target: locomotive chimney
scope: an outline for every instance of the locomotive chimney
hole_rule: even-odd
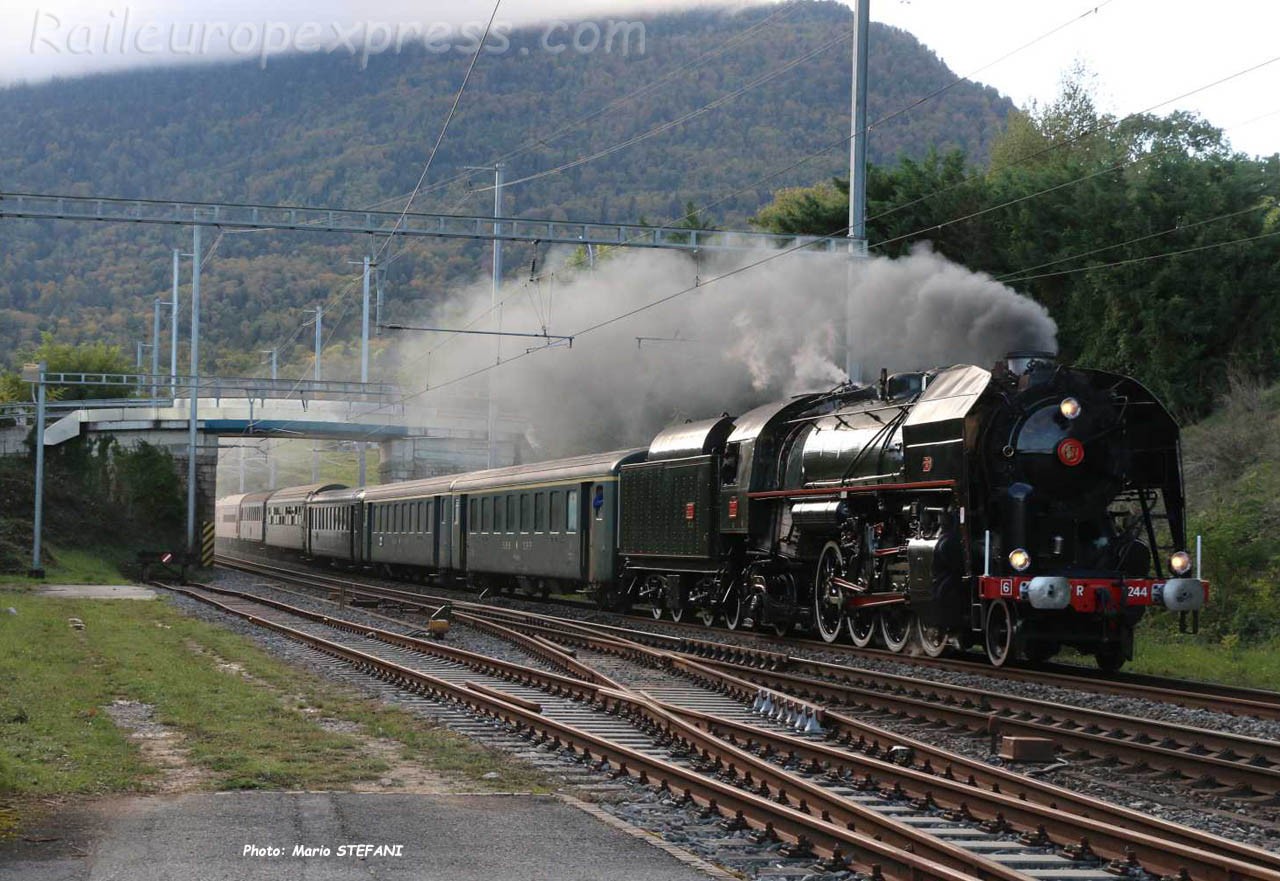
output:
[[[1004,364],[1011,373],[1016,376],[1022,376],[1037,368],[1054,366],[1056,362],[1056,353],[1041,351],[1018,351],[1008,353],[1004,359]]]

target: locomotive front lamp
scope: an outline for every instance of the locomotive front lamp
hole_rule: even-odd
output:
[[[1080,414],[1082,409],[1078,400],[1073,397],[1066,397],[1061,403],[1059,408],[1062,416],[1069,420],[1075,420]]]
[[[1008,558],[1010,564],[1015,571],[1022,572],[1029,568],[1031,561],[1030,555],[1025,549],[1017,548],[1010,552]]]
[[[1178,575],[1184,575],[1191,569],[1192,561],[1191,556],[1185,551],[1179,551],[1171,555],[1170,560],[1170,567],[1173,572]]]

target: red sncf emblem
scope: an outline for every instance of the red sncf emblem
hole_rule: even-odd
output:
[[[728,502],[728,515],[729,519],[736,519],[738,512],[738,501],[737,497],[731,497]]]
[[[685,504],[685,520],[693,520],[695,515],[695,505],[692,501]]]
[[[926,473],[931,471],[933,467],[933,457],[927,455],[922,458],[921,469],[922,472]]]
[[[1075,438],[1066,438],[1060,442],[1057,448],[1057,455],[1061,463],[1067,466],[1072,467],[1079,465],[1084,460],[1084,448],[1082,442]]]

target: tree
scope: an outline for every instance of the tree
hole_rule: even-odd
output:
[[[1066,360],[1132,374],[1151,386],[1176,412],[1190,417],[1206,413],[1214,399],[1203,390],[1221,385],[1229,365],[1269,379],[1280,376],[1280,234],[1280,157],[1255,159],[1232,152],[1221,131],[1193,114],[1136,115],[1120,119],[1098,112],[1087,73],[1076,69],[1064,81],[1062,94],[1048,105],[1013,114],[1006,133],[993,144],[990,168],[974,168],[957,152],[900,160],[894,167],[868,170],[868,239],[874,253],[896,256],[925,239],[948,258],[991,275],[1046,306],[1058,324],[1060,349]],[[842,232],[846,224],[848,181],[838,179],[811,187],[782,190],[754,218],[759,226],[776,233],[823,235]]]
[[[98,342],[75,344],[57,343],[51,333],[45,333],[39,346],[18,352],[17,360],[19,364],[46,362],[48,373],[80,373],[129,374],[135,372],[135,366],[119,346]],[[124,385],[97,385],[93,386],[49,385],[47,394],[51,400],[75,400],[128,397],[133,395],[135,388]],[[23,381],[20,372],[7,372],[0,375],[0,401],[14,401],[31,400],[30,385]]]

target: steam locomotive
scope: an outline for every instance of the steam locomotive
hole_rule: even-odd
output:
[[[1101,669],[1116,670],[1133,655],[1133,629],[1150,606],[1178,612],[1182,629],[1195,628],[1209,589],[1187,544],[1177,424],[1150,392],[1130,377],[1060,365],[1047,353],[1014,353],[990,370],[968,365],[881,377],[878,383],[798,396],[749,411],[671,427],[655,437],[647,450],[628,450],[359,490],[317,485],[219,501],[219,534],[227,540],[293,548],[311,556],[408,576],[438,575],[492,588],[590,592],[603,607],[619,609],[646,602],[655,614],[788,634],[801,626],[829,640],[932,655],[981,644],[992,664],[1049,659],[1066,645],[1095,656]]]

